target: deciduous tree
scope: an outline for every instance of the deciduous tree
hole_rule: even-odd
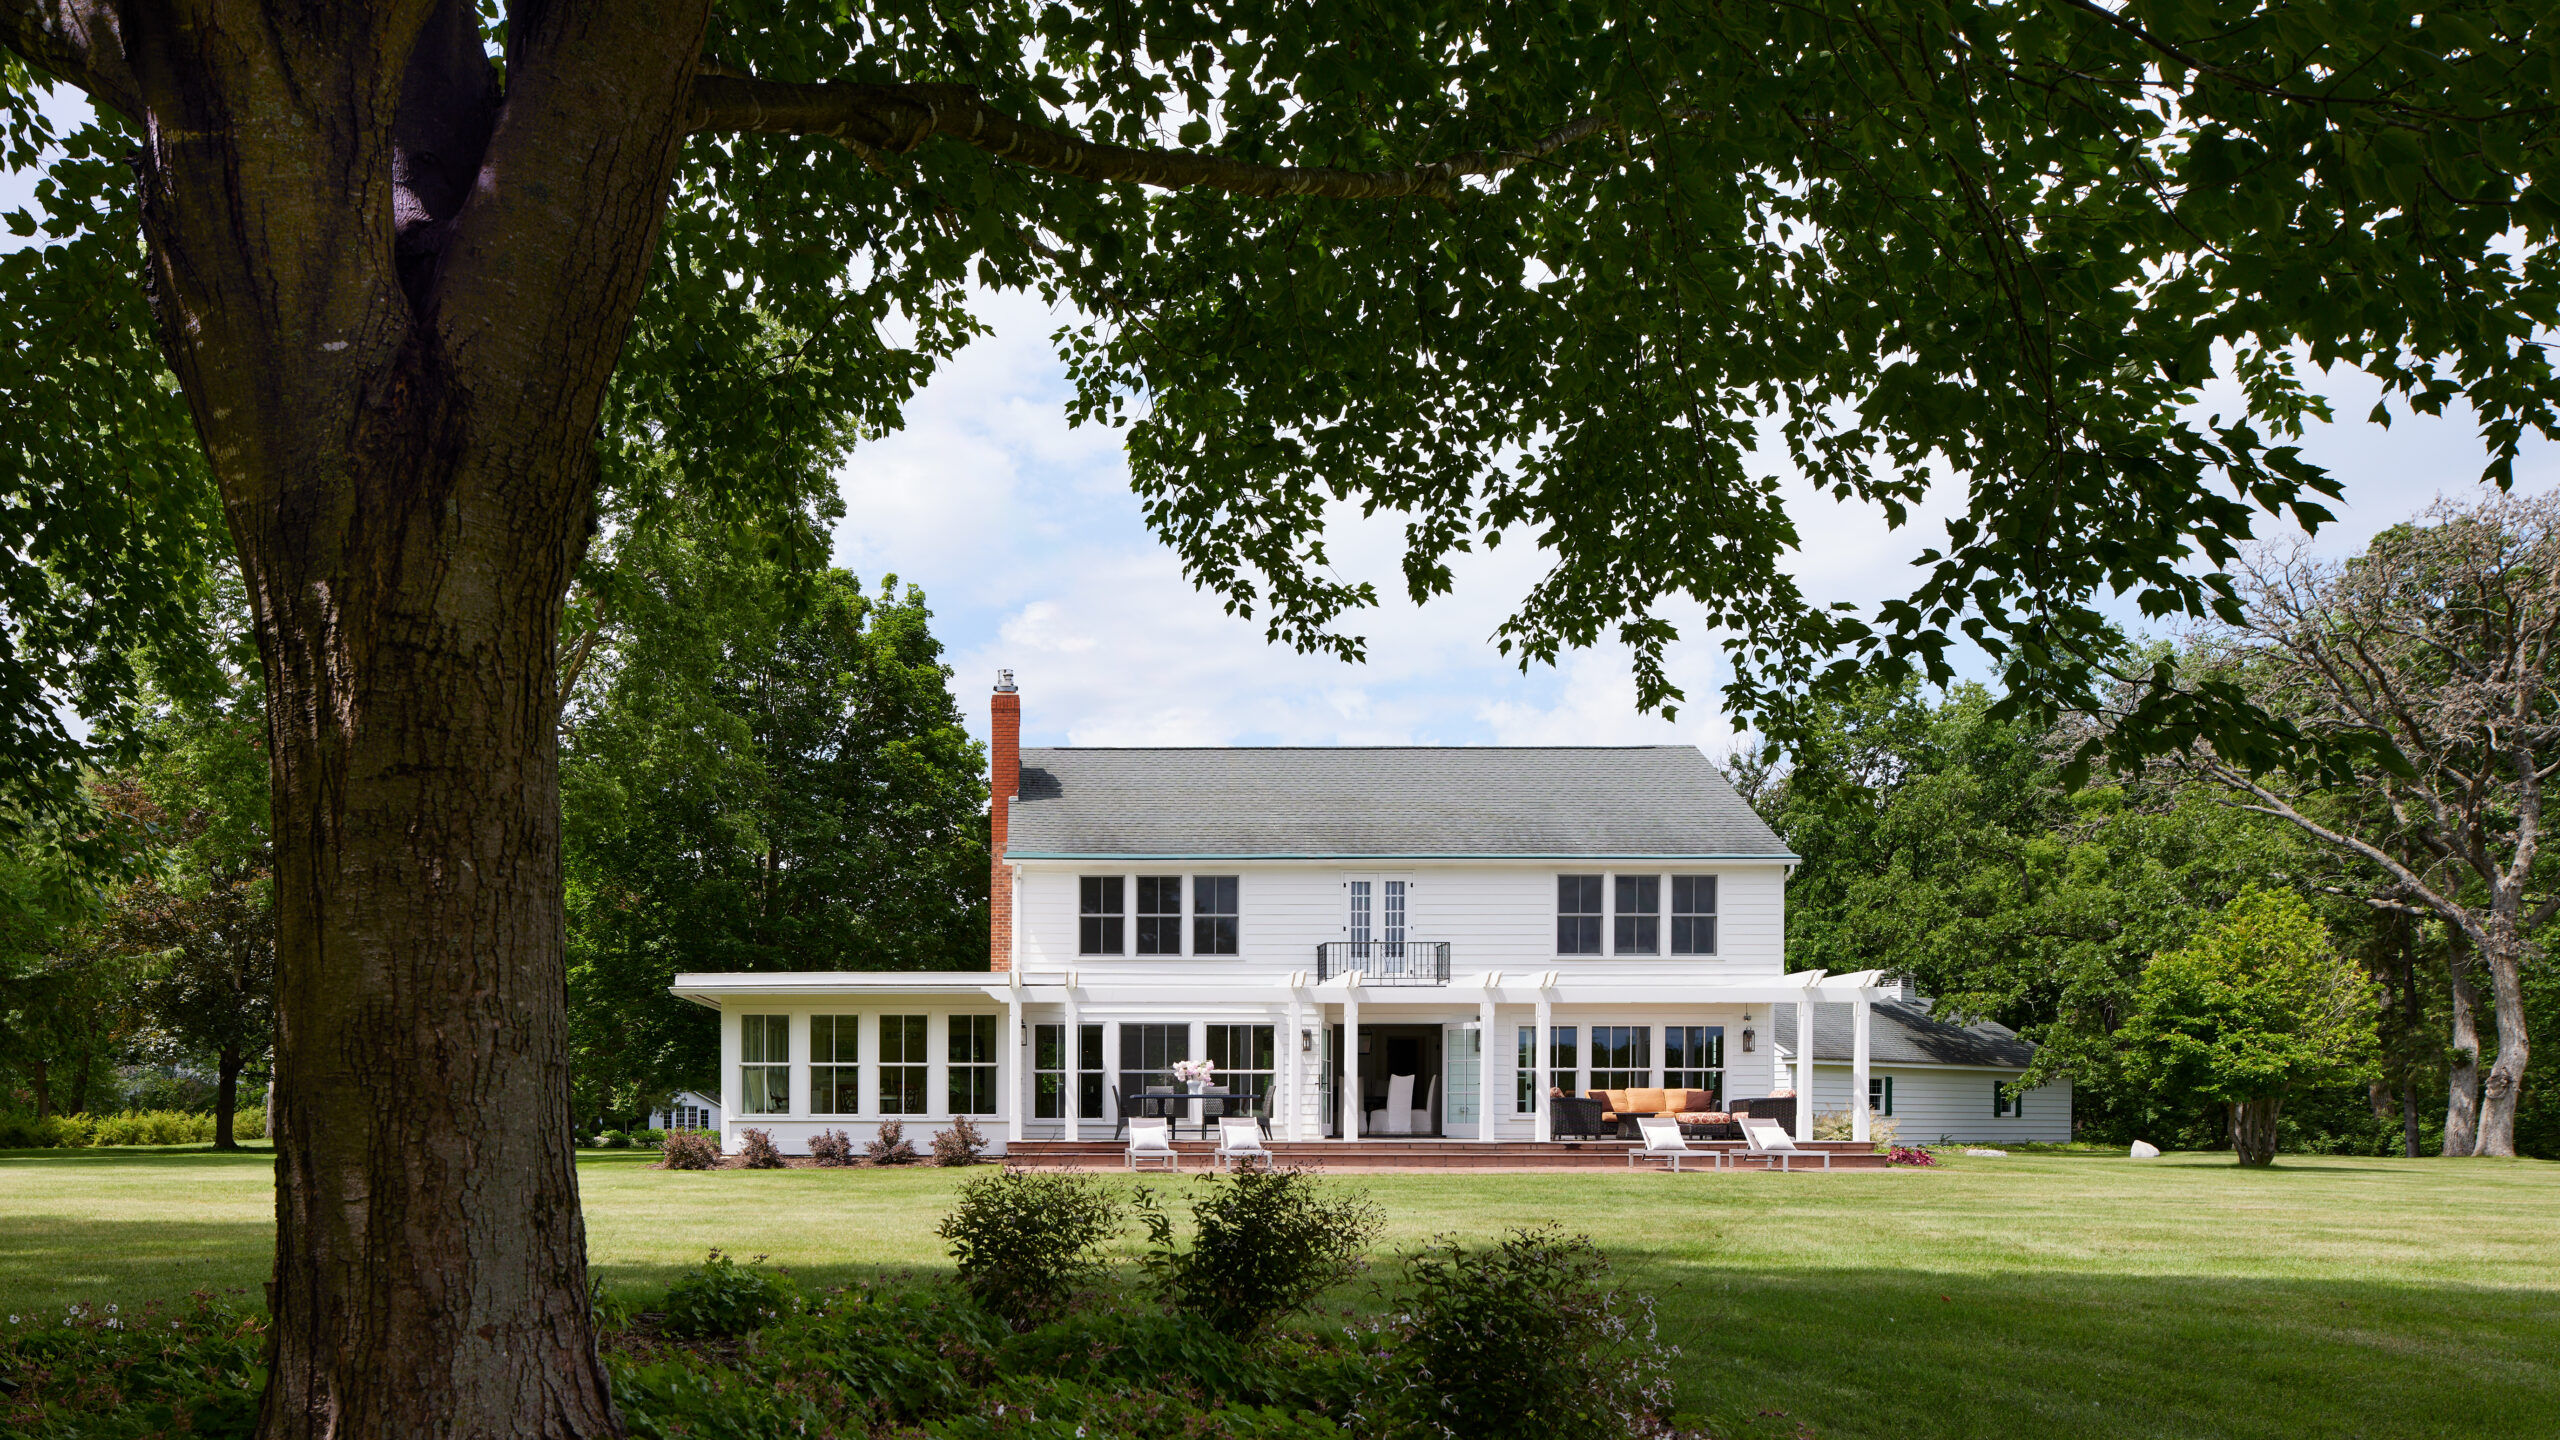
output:
[[[1994,652],[2018,707],[2089,700],[2108,656],[2093,591],[2134,589],[2154,613],[2204,614],[2231,601],[2211,562],[2268,511],[2317,520],[2333,485],[2285,442],[2310,413],[2298,363],[2356,365],[2422,408],[2468,399],[2499,477],[2560,389],[2536,342],[2555,307],[2551,17],[2535,6],[1839,3],[1382,10],[1363,5],[839,5],[653,0],[608,5],[412,0],[292,7],[235,0],[5,0],[0,46],[99,107],[53,146],[27,70],[6,75],[9,159],[57,180],[13,226],[44,243],[0,273],[11,333],[5,483],[40,503],[0,506],[13,615],[75,618],[95,592],[97,627],[27,623],[5,683],[17,779],[45,779],[78,742],[46,721],[48,688],[153,627],[208,499],[179,458],[192,431],[245,577],[269,689],[279,937],[280,1223],[267,1435],[592,1435],[614,1424],[591,1337],[566,1104],[554,642],[602,472],[662,449],[691,484],[831,463],[840,439],[894,424],[898,403],[968,332],[967,285],[1036,286],[1084,311],[1065,336],[1082,418],[1128,422],[1134,478],[1192,575],[1294,642],[1358,652],[1338,623],[1373,592],[1330,568],[1320,524],[1336,498],[1408,517],[1407,588],[1445,589],[1454,551],[1530,533],[1556,558],[1503,637],[1530,659],[1613,633],[1635,646],[1646,701],[1675,699],[1658,663],[1675,599],[1735,637],[1735,703],[1762,709],[1842,664],[1941,674],[1960,636]],[[1911,596],[1861,620],[1806,601],[1782,563],[1797,533],[1751,453],[1770,434],[1818,485],[1902,516],[1944,465],[1972,492]],[[2221,691],[2155,696],[2123,740],[2286,750],[2297,738]],[[2191,405],[2225,354],[2247,410],[2207,421]]]
[[[2233,1150],[2243,1166],[2272,1163],[2282,1102],[2289,1091],[2344,1079],[2361,1079],[2374,1060],[2377,997],[2371,980],[2337,948],[2299,895],[2250,887],[2181,949],[2156,956],[2143,971],[2131,1016],[2117,1036],[2131,1073],[2157,1088],[2183,1090],[2230,1106]]]

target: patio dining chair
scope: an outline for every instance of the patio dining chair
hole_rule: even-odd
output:
[[[1257,1160],[1267,1168],[1274,1167],[1275,1158],[1265,1143],[1260,1122],[1251,1116],[1231,1116],[1218,1119],[1219,1143],[1213,1154],[1222,1172],[1232,1166],[1248,1166]]]
[[[1723,1151],[1693,1149],[1682,1136],[1676,1119],[1665,1116],[1644,1116],[1637,1119],[1642,1142],[1640,1146],[1627,1152],[1628,1165],[1631,1170],[1641,1160],[1662,1160],[1672,1172],[1680,1171],[1683,1159],[1707,1159],[1713,1168],[1722,1168]]]
[[[1389,1078],[1386,1106],[1370,1113],[1368,1129],[1373,1134],[1410,1135],[1413,1131],[1413,1114],[1412,1102],[1416,1076],[1394,1075]]]
[[[1166,1169],[1175,1173],[1179,1173],[1179,1156],[1172,1143],[1170,1132],[1171,1121],[1162,1117],[1132,1117],[1129,1121],[1129,1141],[1126,1154],[1127,1168],[1135,1172],[1150,1163],[1161,1161]]]
[[[1144,1097],[1135,1095],[1125,1096],[1114,1085],[1110,1090],[1116,1119],[1114,1134],[1115,1138],[1124,1132],[1131,1121],[1147,1114]]]
[[[1827,1151],[1811,1151],[1800,1149],[1782,1126],[1773,1120],[1752,1117],[1741,1119],[1746,1144],[1745,1158],[1760,1159],[1767,1166],[1783,1171],[1789,1170],[1791,1160],[1799,1158],[1820,1158],[1824,1170],[1831,1168],[1831,1154]]]

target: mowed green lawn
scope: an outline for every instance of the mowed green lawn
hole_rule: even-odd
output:
[[[1476,1237],[1551,1220],[1595,1237],[1628,1282],[1657,1296],[1685,1407],[1711,1416],[1720,1435],[2056,1440],[2082,1436],[2560,1437],[2560,1164],[2288,1158],[2271,1172],[2243,1173],[2222,1156],[1954,1158],[1939,1172],[1768,1175],[1574,1173],[1346,1176],[1385,1208],[1389,1253],[1447,1232]],[[178,1149],[0,1154],[0,1309],[49,1314],[74,1301],[133,1303],[209,1285],[257,1290],[272,1227],[268,1157]],[[966,1171],[655,1172],[635,1153],[595,1153],[581,1167],[594,1258],[609,1285],[658,1288],[710,1246],[772,1258],[811,1282],[940,1274],[944,1261],[933,1228]],[[1344,1292],[1340,1305],[1367,1310],[1379,1301],[1367,1284]]]

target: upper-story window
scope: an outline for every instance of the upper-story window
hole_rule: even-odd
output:
[[[1137,878],[1137,916],[1136,953],[1142,955],[1178,955],[1182,953],[1182,876],[1142,876]]]
[[[1671,953],[1675,955],[1712,955],[1717,953],[1717,876],[1673,876]]]
[[[1557,950],[1559,954],[1601,954],[1605,916],[1603,877],[1598,875],[1564,875],[1558,877]]]
[[[1239,878],[1234,876],[1194,876],[1193,881],[1193,950],[1196,955],[1238,955],[1240,941]]]
[[[1119,955],[1125,953],[1123,929],[1125,922],[1124,878],[1120,876],[1088,876],[1080,878],[1079,953],[1089,955]]]
[[[1660,952],[1660,876],[1621,875],[1615,877],[1616,903],[1615,952],[1620,955],[1654,955]]]

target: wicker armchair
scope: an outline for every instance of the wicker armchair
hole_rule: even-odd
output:
[[[1731,1101],[1726,1108],[1738,1121],[1747,1118],[1775,1119],[1790,1132],[1794,1131],[1797,1100],[1794,1096],[1776,1096]]]
[[[1600,1098],[1550,1095],[1549,1099],[1550,1115],[1550,1138],[1559,1140],[1573,1138],[1598,1140],[1604,1137],[1603,1119],[1605,1104]]]

